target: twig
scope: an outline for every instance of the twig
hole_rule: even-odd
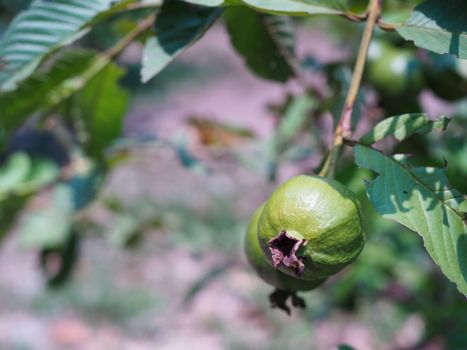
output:
[[[340,16],[355,23],[363,22],[367,21],[368,17],[368,12],[367,12],[363,14],[358,14],[350,12],[346,12]],[[399,24],[389,23],[384,21],[380,18],[378,18],[376,22],[376,25],[381,29],[385,31],[395,31],[397,26],[401,25]]]
[[[363,15],[353,13],[351,12],[347,12],[342,15],[342,16],[347,19],[354,22],[362,22],[366,21],[368,17],[368,13],[362,14]]]
[[[352,134],[352,130],[351,119],[362,78],[367,56],[369,45],[376,25],[381,15],[382,0],[371,0],[368,6],[367,14],[368,13],[366,26],[362,38],[353,72],[352,78],[341,116],[335,131],[332,147],[326,160],[319,174],[323,176],[333,177],[339,156],[344,142],[344,138],[350,138]]]
[[[395,31],[397,26],[400,26],[400,24],[389,23],[384,21],[380,19],[377,22],[378,27],[383,30],[386,31]]]
[[[139,23],[136,28],[131,31],[112,47],[104,53],[104,56],[109,59],[111,59],[118,55],[129,45],[137,38],[147,30],[150,29],[153,24],[155,19],[155,15],[151,15]]]

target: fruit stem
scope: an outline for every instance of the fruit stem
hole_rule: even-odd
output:
[[[381,15],[382,0],[370,0],[367,10],[368,15],[365,29],[362,38],[353,72],[352,78],[347,95],[342,113],[335,131],[332,147],[319,174],[323,176],[333,177],[335,172],[335,168],[343,146],[345,138],[350,138],[352,134],[352,115],[362,78],[367,56],[369,45],[376,25]]]

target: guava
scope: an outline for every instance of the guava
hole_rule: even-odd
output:
[[[368,80],[378,91],[384,97],[392,98],[397,97],[405,99],[412,99],[418,95],[423,87],[424,83],[424,77],[422,64],[417,58],[412,50],[407,48],[399,48],[394,46],[387,42],[380,40],[376,40],[369,46],[367,76]]]
[[[262,204],[255,212],[252,217],[248,226],[247,233],[245,239],[245,249],[247,260],[258,275],[262,279],[276,289],[268,296],[272,307],[277,307],[290,314],[291,310],[287,303],[288,299],[291,299],[292,306],[302,308],[306,307],[305,301],[297,295],[297,291],[308,291],[316,288],[325,282],[325,278],[313,280],[302,280],[286,274],[274,268],[266,258],[259,244],[257,228],[259,219],[265,204]]]
[[[290,276],[306,280],[313,280],[325,278],[333,275],[355,260],[363,249],[365,238],[363,229],[359,202],[354,194],[343,185],[333,179],[317,176],[299,175],[280,185],[271,195],[265,203],[258,220],[258,235],[260,246],[266,257],[273,267]]]
[[[278,289],[291,292],[311,290],[317,287],[323,283],[326,279],[308,280],[297,279],[274,268],[266,258],[259,244],[257,228],[259,219],[264,206],[263,203],[255,212],[252,217],[248,226],[245,242],[245,249],[247,260],[261,279]]]

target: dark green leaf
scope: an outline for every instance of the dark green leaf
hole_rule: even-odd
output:
[[[174,0],[165,1],[155,22],[155,28],[156,36],[147,40],[143,54],[141,76],[142,74],[142,81],[146,82],[156,75],[186,49],[200,39],[221,13],[221,9],[193,5]]]
[[[11,155],[0,169],[0,201],[17,196],[26,196],[37,192],[57,179],[59,175],[59,170],[56,164],[47,159],[37,158],[32,158],[25,153],[18,152]]]
[[[232,43],[239,54],[242,55],[246,63],[251,70],[261,77],[282,82],[286,81],[294,75],[294,70],[298,65],[296,61],[294,51],[295,41],[293,27],[289,19],[286,17],[275,16],[260,14],[255,11],[245,7],[234,6],[229,8],[225,11],[225,20]]]
[[[28,197],[23,196],[19,197],[15,196],[16,197],[11,197],[6,200],[0,200],[0,242],[2,242],[6,235],[10,230],[12,225],[16,222],[17,217],[19,213],[27,201]]]
[[[183,0],[186,2],[192,3],[198,5],[205,6],[209,6],[214,7],[223,5],[225,1],[223,0]]]
[[[59,169],[53,162],[45,159],[32,158],[24,153],[19,152],[11,155],[0,169],[0,242],[15,222],[17,215],[31,195],[39,191],[57,179],[59,175]]]
[[[129,93],[124,89],[119,86],[119,81],[126,71],[112,63],[90,80],[84,89],[78,92],[73,100],[75,108],[79,109],[80,118],[83,122],[87,136],[86,149],[88,155],[97,158],[101,158],[105,150],[117,137],[121,136],[123,125],[123,121],[128,107],[129,97]]]
[[[339,15],[344,13],[347,6],[347,1],[343,0],[236,0],[259,11],[277,14],[292,15],[311,15],[318,14]]]
[[[70,227],[70,232],[65,242],[59,246],[45,248],[40,251],[40,266],[49,287],[58,287],[64,284],[70,278],[77,261],[79,253],[79,239],[78,232],[76,227]]]
[[[459,206],[459,210],[464,213],[467,213],[467,200],[463,201]]]
[[[3,165],[0,169],[0,193],[7,193],[19,185],[21,185],[28,176],[31,168],[31,160],[27,153],[19,152],[12,155],[8,158],[7,163]]]
[[[76,40],[87,32],[86,25],[92,21],[95,17],[104,12],[113,13],[112,6],[118,7],[123,2],[128,4],[128,0],[116,2],[112,0],[63,0],[57,1],[35,0],[28,10],[21,13],[17,16],[3,36],[0,42],[0,60],[5,66],[0,71],[0,90],[7,90],[14,89],[18,81],[22,80],[29,76],[49,53]]]
[[[413,41],[417,46],[442,54],[448,53],[454,55],[459,58],[467,59],[467,23],[466,19],[467,9],[467,2],[463,0],[450,0],[446,1],[432,0],[427,0],[415,8],[410,18],[402,25],[397,27],[397,31],[407,40]]]
[[[293,15],[300,16],[319,14],[337,15],[342,14],[348,9],[348,0],[184,0],[187,2],[199,5],[208,6],[219,6],[242,5],[246,5],[258,11],[275,14]]]
[[[90,80],[111,62],[105,56],[97,55],[92,52],[79,50],[67,51],[59,58],[54,63],[46,72],[38,72],[26,80],[20,83],[16,90],[0,94],[0,109],[1,113],[0,126],[6,136],[19,127],[31,114],[56,107],[76,92],[83,88]]]
[[[451,119],[445,117],[441,117],[435,121],[431,121],[428,119],[426,114],[420,113],[413,114],[407,114],[395,116],[387,118],[380,122],[368,133],[360,139],[360,143],[367,145],[373,144],[383,139],[388,136],[393,136],[400,141],[414,134],[414,133],[423,134],[435,130],[444,131],[448,125]]]
[[[74,215],[88,204],[95,198],[101,178],[102,173],[98,170],[92,161],[79,155],[75,155],[72,161],[75,165],[73,174],[66,182],[60,183],[51,188],[51,191],[44,193],[42,205],[34,210],[31,210],[26,213],[19,225],[18,230],[21,243],[28,247],[53,248],[61,246],[66,243],[70,236],[75,220]]]
[[[342,344],[340,345],[338,345],[338,350],[356,350],[355,348],[348,345]]]
[[[467,227],[463,220],[463,216],[459,209],[459,205],[463,200],[463,196],[457,191],[451,187],[443,169],[435,168],[412,168],[369,147],[357,145],[354,149],[356,162],[359,167],[370,169],[380,175],[372,182],[367,184],[367,194],[374,207],[385,218],[398,222],[419,234],[423,239],[425,247],[432,258],[446,276],[457,285],[458,289],[467,296]]]

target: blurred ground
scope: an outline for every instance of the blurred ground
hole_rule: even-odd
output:
[[[268,138],[274,122],[265,106],[284,97],[284,89],[295,90],[294,85],[284,87],[253,77],[233,53],[223,29],[219,27],[211,31],[179,60],[149,86],[138,90],[128,120],[126,133],[130,136],[155,135],[165,140],[184,139],[197,156],[208,164],[211,170],[208,176],[183,167],[172,148],[145,149],[110,176],[104,195],[123,198],[131,205],[142,201],[153,207],[162,228],[145,230],[142,244],[130,250],[122,249],[95,235],[85,240],[79,266],[72,283],[57,291],[46,290],[38,271],[36,252],[21,249],[13,234],[0,249],[0,349],[11,350],[149,350],[286,349],[336,349],[338,344],[345,343],[359,350],[388,349],[411,349],[420,338],[424,327],[423,318],[415,312],[403,312],[387,299],[363,302],[355,314],[333,308],[326,296],[332,290],[333,280],[324,287],[305,296],[309,307],[304,311],[294,311],[291,317],[269,308],[267,298],[270,288],[257,278],[246,264],[242,252],[242,238],[249,215],[265,199],[272,187],[263,175],[244,165],[255,163],[255,148],[248,144],[239,146],[239,153],[248,155],[249,159],[236,158],[219,150],[210,155],[200,146],[197,134],[184,121],[193,114],[251,129],[261,139]],[[326,41],[317,33],[311,33],[299,48],[303,54],[311,52],[322,61],[345,55],[343,48]],[[218,275],[197,292],[195,285],[220,268]],[[280,170],[279,179],[286,178],[298,170],[287,166]],[[106,220],[106,215],[96,210],[96,220]],[[433,342],[423,349],[442,349]],[[136,52],[128,52],[123,60],[130,60]]]

